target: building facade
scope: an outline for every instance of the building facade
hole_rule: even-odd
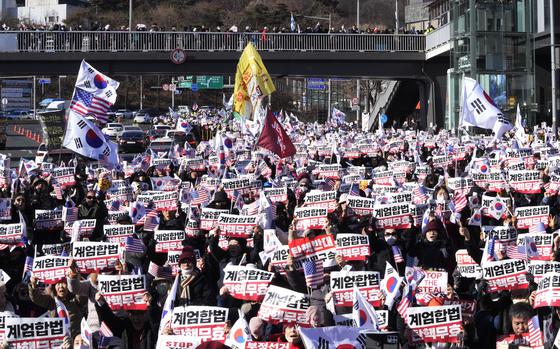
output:
[[[69,17],[85,7],[87,3],[81,0],[25,0],[25,5],[17,8],[17,13],[18,19],[22,22],[30,24],[43,25],[59,24],[64,22]]]

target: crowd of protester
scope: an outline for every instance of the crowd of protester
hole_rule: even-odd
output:
[[[296,27],[292,30],[289,25],[285,26],[264,26],[259,28],[255,28],[250,26],[239,27],[234,24],[230,26],[218,26],[214,27],[202,25],[197,26],[193,25],[183,26],[173,25],[170,27],[163,26],[156,23],[149,25],[139,23],[132,29],[135,31],[160,32],[198,32],[219,33],[223,32],[238,33],[333,33],[362,34],[394,34],[396,29],[374,25],[369,25],[363,26],[359,29],[354,25],[342,25],[339,27],[327,27],[318,22],[314,26]],[[64,24],[53,23],[49,25],[21,24],[12,28],[4,23],[1,28],[2,31],[51,31],[55,32],[62,31],[128,31],[129,27],[124,25],[118,26],[104,25],[95,21],[88,26],[82,25],[68,26]],[[399,34],[425,34],[435,29],[431,24],[425,31],[414,28],[409,29],[399,28]]]
[[[493,251],[488,252],[488,232],[494,227],[512,228],[520,235],[528,230],[514,212],[524,206],[547,206],[549,214],[536,225],[538,234],[553,236],[553,241],[547,253],[529,262],[555,263],[560,261],[558,228],[560,211],[555,155],[556,144],[546,128],[539,129],[521,145],[512,140],[497,145],[485,137],[453,134],[447,131],[387,130],[374,134],[358,131],[352,124],[342,123],[322,125],[301,123],[294,115],[277,115],[297,149],[297,155],[284,159],[255,146],[259,131],[223,113],[200,115],[194,112],[187,117],[195,135],[208,125],[219,125],[216,138],[210,142],[203,141],[194,149],[187,144],[161,152],[141,153],[133,161],[109,170],[77,157],[62,165],[54,156],[55,165],[75,168],[72,185],[61,187],[45,164],[26,162],[5,181],[1,194],[11,201],[10,218],[2,223],[25,223],[26,233],[22,243],[4,246],[0,253],[0,267],[12,279],[0,287],[0,310],[22,317],[58,316],[56,298],[66,307],[70,323],[70,333],[64,343],[65,348],[84,348],[83,318],[94,334],[89,344],[91,348],[101,347],[100,326],[104,323],[113,333],[107,348],[155,348],[159,335],[179,335],[172,324],[159,321],[174,280],[178,280],[173,306],[217,306],[229,309],[225,336],[241,315],[247,319],[251,341],[289,343],[289,348],[304,348],[297,323],[269,320],[260,315],[260,302],[237,299],[224,283],[224,268],[241,265],[274,273],[271,285],[309,295],[305,319],[298,319],[298,323],[318,328],[335,325],[335,315],[351,312],[351,307],[330,306],[334,296],[329,280],[332,273],[342,271],[377,271],[381,280],[389,263],[410,283],[422,280],[408,274],[409,270],[446,272],[445,291],[413,297],[410,307],[431,307],[463,301],[472,301],[475,307],[469,317],[463,314],[460,334],[455,343],[430,343],[431,347],[492,348],[498,345],[530,347],[528,322],[537,314],[547,349],[551,346],[560,325],[559,307],[535,307],[536,281],[527,268],[527,286],[510,286],[493,292],[486,277],[463,277],[457,266],[456,251],[465,250],[477,264],[509,260],[507,242],[494,241]],[[69,208],[76,209],[77,220],[95,219],[96,224],[86,241],[108,241],[103,228],[107,224],[135,224],[133,237],[142,241],[143,253],[126,253],[113,267],[85,274],[73,260],[66,270],[66,276],[47,286],[24,266],[30,258],[41,256],[45,247],[85,239],[71,229]],[[297,240],[342,234],[360,234],[368,237],[370,254],[360,260],[350,259],[338,254],[325,266],[323,279],[313,288],[307,287],[299,256],[292,254],[274,262],[261,258],[267,243],[264,234],[267,229],[273,229],[273,235],[281,244],[291,246]],[[147,310],[112,310],[98,286],[98,278],[103,275],[129,275],[134,273],[146,274],[147,288],[145,298]],[[146,218],[138,221],[132,212],[141,195],[158,189],[157,179],[179,178],[180,188],[190,188],[187,196],[181,194],[176,209],[158,210],[155,225],[148,228]],[[377,199],[376,206],[391,205],[391,193],[414,192],[410,205],[427,212],[407,214],[403,229],[384,226],[380,219],[364,214],[351,203],[352,198]],[[487,165],[494,172],[506,171],[519,161],[523,162],[523,169],[540,171],[538,192],[526,194],[517,191],[505,181],[497,187],[473,177]],[[204,228],[199,224],[202,207],[225,210],[236,215],[258,215],[258,223],[251,228],[251,238],[229,237],[216,226]],[[297,229],[296,208],[309,206],[306,197],[315,193],[335,191],[336,198],[323,229]],[[170,264],[167,253],[156,252],[158,243],[154,238],[154,230],[189,231],[182,244],[173,272],[163,273]],[[424,347],[424,343],[411,344],[410,329],[397,308],[402,301],[399,297],[391,308],[382,304],[376,308],[388,310],[387,331],[397,331],[403,347]],[[65,222],[50,230],[37,228],[38,211],[66,209]],[[262,188],[232,192],[223,186],[227,179],[249,177],[262,183]],[[505,207],[494,217],[479,210],[484,199],[503,200]],[[112,184],[121,181],[131,189],[127,199],[115,202]],[[287,188],[287,198],[275,201],[265,195],[264,188]],[[215,139],[230,140],[231,150],[225,150],[225,164],[215,160],[223,148]],[[184,158],[204,158],[203,167],[192,169],[185,165]],[[336,174],[321,175],[320,165],[341,164]],[[466,186],[451,184],[455,178],[472,179]],[[202,190],[207,191],[208,201],[194,203]],[[380,182],[379,173],[392,172],[388,181]],[[168,159],[173,161],[156,165],[154,159]],[[459,198],[469,199],[460,208]],[[529,152],[520,151],[519,146],[528,148]]]

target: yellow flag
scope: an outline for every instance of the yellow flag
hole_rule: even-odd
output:
[[[249,42],[243,52],[238,63],[235,80],[234,93],[234,111],[251,119],[251,114],[259,99],[270,94],[275,91],[275,87],[270,76],[265,67],[259,54],[251,42]]]

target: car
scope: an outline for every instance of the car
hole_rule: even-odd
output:
[[[141,110],[139,111],[138,111],[133,120],[134,123],[138,123],[140,124],[142,123],[147,124],[152,123],[152,116],[145,110]]]
[[[139,126],[129,125],[124,125],[122,130],[117,134],[117,137],[120,136],[121,133],[125,131],[137,131],[144,132]]]
[[[130,119],[134,118],[135,114],[134,116],[135,113],[129,110],[125,109],[119,109],[115,112],[116,116],[117,117],[121,117],[125,119]]]
[[[150,143],[149,148],[153,151],[157,153],[166,152],[171,151],[175,143],[173,139],[171,138],[166,137],[162,137],[154,140]]]
[[[21,110],[14,110],[6,113],[5,117],[8,119],[18,120],[25,119],[31,119],[33,118],[33,114],[29,111]]]
[[[145,135],[143,131],[133,130],[126,130],[121,132],[117,139],[117,142],[121,151],[126,152],[143,152],[146,147],[146,140]]]
[[[163,129],[150,129],[147,133],[148,139],[151,141],[153,141],[159,138],[165,137],[165,134],[167,130]]]
[[[187,140],[187,136],[184,131],[174,130],[169,130],[167,131],[166,132],[165,137],[171,139],[176,143],[180,144],[182,146]]]
[[[102,133],[110,137],[117,137],[120,132],[123,131],[123,125],[119,123],[109,123],[102,129]]]

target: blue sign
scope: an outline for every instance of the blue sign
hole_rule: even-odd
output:
[[[197,83],[192,83],[191,85],[191,89],[193,92],[197,92],[198,90],[198,88]]]
[[[385,124],[388,120],[388,116],[386,114],[382,114],[380,118],[381,124]]]
[[[40,78],[39,80],[38,78],[38,83],[42,85],[43,84],[49,84],[51,83],[51,79],[49,78]]]
[[[325,90],[326,88],[326,83],[325,79],[319,78],[308,78],[307,81],[307,89],[314,90]]]

